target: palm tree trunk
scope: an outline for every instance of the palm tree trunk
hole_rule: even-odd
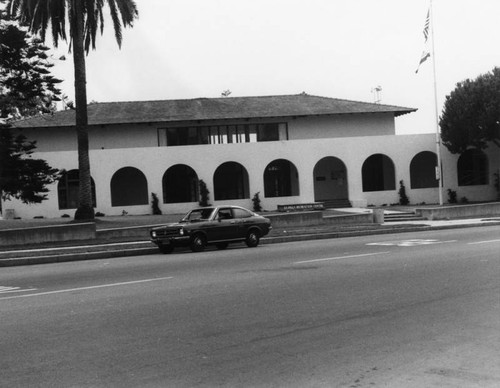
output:
[[[75,213],[75,220],[94,220],[94,211],[92,201],[91,179],[90,170],[88,130],[87,105],[86,84],[86,75],[85,58],[83,25],[84,25],[82,5],[81,1],[74,1],[74,23],[73,52],[75,83],[76,124],[78,151],[79,181],[79,205]]]

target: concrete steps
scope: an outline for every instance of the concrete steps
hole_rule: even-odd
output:
[[[410,221],[414,221],[427,220],[423,217],[419,216],[412,212],[392,212],[390,213],[384,212],[384,222],[395,222]]]

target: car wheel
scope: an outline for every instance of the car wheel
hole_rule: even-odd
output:
[[[226,242],[224,243],[218,243],[216,244],[216,248],[220,250],[223,250],[227,248],[229,244]]]
[[[259,231],[255,230],[251,230],[250,232],[249,230],[247,237],[245,241],[247,246],[250,247],[257,247],[260,241],[260,235]]]
[[[197,234],[192,237],[190,247],[193,252],[200,252],[204,250],[206,246],[206,238],[201,234]]]
[[[160,245],[158,246],[161,253],[166,254],[172,253],[173,249],[174,249],[173,245]]]

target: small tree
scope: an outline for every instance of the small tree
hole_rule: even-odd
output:
[[[158,196],[154,193],[152,193],[152,203],[151,201],[153,215],[161,215],[162,213],[161,209],[159,207],[159,201]]]
[[[260,197],[260,192],[256,192],[258,193],[255,193],[252,199],[253,205],[253,209],[255,212],[259,212],[263,210],[262,209]]]
[[[400,180],[400,188],[398,193],[400,198],[399,203],[404,206],[409,204],[409,199],[407,195],[406,196],[406,191],[403,180]]]
[[[202,206],[209,206],[209,191],[206,184],[203,180],[199,180],[199,184],[200,196],[199,205]]]

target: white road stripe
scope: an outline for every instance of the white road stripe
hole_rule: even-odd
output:
[[[457,240],[453,240],[441,241],[433,239],[412,239],[408,240],[392,241],[381,242],[369,243],[365,245],[388,246],[411,247],[436,244],[450,243],[457,242]]]
[[[135,281],[115,283],[84,287],[51,291],[24,295],[20,295],[9,297],[4,298],[0,298],[0,300],[19,298],[24,298],[28,297],[49,295],[54,294],[71,292],[78,291],[91,290],[95,289],[112,287],[119,286],[135,284],[150,282],[157,281],[172,279],[174,277],[163,277],[161,278],[157,278],[147,279]]]
[[[10,293],[17,292],[24,292],[35,291],[36,289],[37,288],[22,289],[19,287],[0,287],[0,294]]]
[[[487,243],[491,243],[500,242],[500,239],[495,239],[497,240],[492,240],[484,241],[474,242],[468,243],[468,245],[483,244]]]
[[[388,250],[387,252],[367,253],[368,254],[351,255],[338,257],[328,258],[317,259],[302,261],[294,262],[294,264],[300,264],[316,262],[329,261],[345,259],[351,258],[355,258],[371,256],[372,256],[391,253]]]

